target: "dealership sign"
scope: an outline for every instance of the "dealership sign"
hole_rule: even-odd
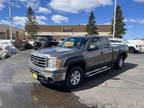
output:
[[[73,28],[71,27],[62,27],[62,32],[72,32],[73,30]]]

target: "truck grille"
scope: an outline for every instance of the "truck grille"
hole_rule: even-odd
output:
[[[36,65],[42,67],[47,67],[47,58],[35,56],[33,55],[31,55],[31,62]]]

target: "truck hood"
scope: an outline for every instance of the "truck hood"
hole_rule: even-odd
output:
[[[68,54],[74,53],[80,51],[77,49],[64,48],[58,47],[54,47],[56,48],[47,48],[38,50],[38,53],[46,54],[50,56],[54,56],[58,57],[67,55]]]

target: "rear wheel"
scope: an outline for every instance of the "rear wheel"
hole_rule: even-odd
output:
[[[73,68],[69,69],[65,80],[65,84],[68,89],[74,89],[78,87],[79,87],[83,80],[84,75],[83,74],[83,69],[81,67],[75,66],[76,67],[71,67]]]
[[[115,64],[115,68],[117,69],[121,69],[124,65],[124,60],[123,56],[120,56],[116,63]]]
[[[128,52],[131,53],[135,53],[136,51],[134,47],[129,47]]]

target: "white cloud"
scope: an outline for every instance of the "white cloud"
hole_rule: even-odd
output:
[[[142,18],[127,18],[129,19],[125,19],[125,22],[131,23],[144,24],[144,19]]]
[[[25,26],[26,20],[28,18],[21,16],[16,16],[14,17],[13,17],[12,21],[12,25],[16,27],[20,27],[20,28]],[[46,23],[47,19],[45,16],[36,16],[36,17],[38,24],[42,24],[40,25],[48,24]],[[2,19],[1,21],[0,19],[0,24],[2,24],[9,25],[9,21],[7,20]]]
[[[41,20],[47,20],[47,17],[43,16],[36,16],[36,19]]]
[[[0,20],[0,24],[2,24],[9,25],[9,21],[7,20],[2,20],[4,19]]]
[[[112,5],[112,0],[51,0],[51,1],[48,5],[53,9],[59,11],[71,13],[78,13],[80,11],[85,11],[93,9],[100,6]]]
[[[26,17],[15,16],[14,18],[13,16],[12,22],[12,26],[20,27],[24,27],[26,21]],[[9,20],[5,19],[1,19],[3,20],[0,20],[0,24],[10,25],[9,24]]]
[[[0,0],[0,11],[4,8],[5,8],[4,2],[5,4],[6,0]]]
[[[144,0],[134,0],[132,1],[144,3]]]
[[[26,19],[28,18],[24,17],[17,16],[13,17],[13,24],[16,26],[20,27],[24,27],[26,22]],[[48,23],[46,23],[47,19],[45,16],[36,16],[36,17],[38,24],[43,24],[41,25],[46,24]]]
[[[36,16],[36,17],[38,24],[44,25],[48,24],[45,22],[48,20],[47,17],[43,16]]]
[[[52,12],[50,9],[43,7],[39,7],[38,9],[38,13],[41,13],[48,14]]]
[[[13,24],[17,26],[22,26],[23,27],[24,26],[26,21],[26,17],[15,16],[14,18],[13,16]]]
[[[51,17],[52,21],[53,21],[58,24],[62,23],[63,22],[69,22],[69,18],[61,15],[54,15]]]

